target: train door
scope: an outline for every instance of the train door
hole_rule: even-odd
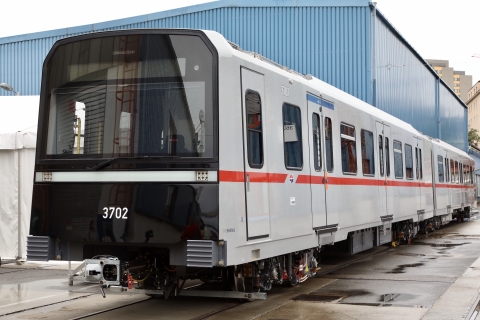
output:
[[[329,180],[328,178],[329,174],[333,173],[334,167],[333,140],[333,125],[335,117],[335,108],[334,104],[321,98],[322,109],[321,107],[321,119],[323,126],[323,152],[325,161],[324,162],[325,164],[323,168],[324,178],[326,217],[327,217],[326,224],[328,228],[334,230],[338,227],[339,219],[339,214],[336,205],[332,202],[338,201],[338,200],[329,188]]]
[[[269,208],[267,154],[264,151],[267,144],[266,137],[267,128],[263,117],[266,108],[264,88],[264,75],[245,68],[241,68],[242,109],[244,152],[244,174],[246,201],[246,226],[247,240],[252,240],[262,238],[270,237],[270,221]]]
[[[391,173],[391,164],[390,153],[391,147],[390,132],[390,128],[389,126],[379,122],[376,122],[376,128],[378,143],[379,175],[379,179],[383,181],[383,187],[379,187],[379,204],[380,214],[383,220],[391,220],[393,217],[394,207],[394,199],[391,197],[389,197],[389,181]]]
[[[425,193],[423,186],[423,168],[422,164],[423,150],[423,139],[420,137],[416,137],[416,146],[414,146],[414,155],[413,153],[415,168],[414,175],[414,179],[417,179],[419,188],[417,200],[417,208],[425,213],[426,208]]]
[[[309,157],[310,161],[310,175],[311,202],[313,225],[314,229],[325,227],[327,224],[327,213],[325,199],[325,187],[324,180],[325,176],[324,143],[323,123],[321,113],[321,99],[313,95],[307,93],[307,103],[309,126],[309,147],[310,153]]]
[[[435,183],[433,172],[434,170],[432,161],[433,159],[433,146],[432,141],[427,139],[423,141],[423,145],[422,154],[420,158],[422,161],[421,165],[423,170],[422,174],[423,182],[424,189],[422,193],[424,198],[424,203],[425,213],[430,216],[435,214],[435,204],[434,193]]]

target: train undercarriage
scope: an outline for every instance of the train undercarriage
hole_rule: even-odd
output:
[[[320,247],[287,254],[235,266],[205,268],[197,267],[176,266],[170,265],[168,249],[149,247],[139,249],[135,248],[130,255],[130,260],[125,255],[121,259],[115,256],[105,255],[98,255],[86,260],[75,270],[70,272],[69,283],[73,284],[74,275],[83,272],[77,277],[82,277],[84,282],[99,284],[102,295],[106,296],[105,289],[115,292],[123,292],[147,294],[154,296],[161,296],[167,299],[177,296],[203,296],[246,299],[244,300],[266,299],[266,292],[270,291],[274,285],[294,286],[305,281],[316,274],[319,269],[320,252],[325,249],[332,251],[336,250],[345,251],[345,247],[352,254],[357,252],[359,243],[372,240],[372,245],[366,248],[389,243],[394,247],[405,244],[409,244],[417,235],[430,233],[453,220],[462,221],[470,216],[470,208],[466,207],[462,210],[455,210],[450,214],[431,218],[416,222],[409,220],[388,224],[378,228],[367,229],[350,233],[348,239],[331,246]],[[197,284],[195,289],[186,290],[185,283],[190,280],[196,280]],[[131,255],[134,251],[136,256]]]
[[[134,260],[122,261],[118,257],[106,255],[95,256],[91,259],[86,259],[77,269],[70,273],[69,280],[70,285],[73,285],[73,275],[82,270],[84,282],[99,284],[102,295],[106,297],[105,288],[118,292],[142,293],[154,296],[162,296],[166,299],[181,295],[195,295],[234,298],[238,298],[250,300],[266,298],[266,292],[272,289],[273,285],[281,285],[294,286],[315,275],[319,269],[318,264],[320,249],[310,249],[235,266],[205,268],[178,266],[169,265],[168,250],[160,249],[145,248],[140,250],[140,254]],[[204,284],[201,290],[184,290],[186,280],[201,280]]]
[[[438,229],[454,220],[461,222],[471,217],[471,211],[470,207],[465,207],[462,209],[455,209],[453,212],[446,215],[436,216],[431,218],[416,222],[412,220],[403,221],[392,224],[392,246],[396,246],[402,244],[408,244],[419,234],[426,235]]]

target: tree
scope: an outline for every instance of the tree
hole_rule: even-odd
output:
[[[480,142],[480,137],[479,133],[477,129],[471,128],[468,132],[468,140],[469,144],[477,145],[478,142]]]

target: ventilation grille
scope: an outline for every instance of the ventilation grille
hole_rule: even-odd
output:
[[[33,236],[27,236],[27,261],[49,261],[49,247],[50,242],[49,237]]]
[[[186,263],[188,267],[211,267],[215,265],[214,258],[214,242],[210,241],[192,240],[188,240],[187,243],[187,263]]]

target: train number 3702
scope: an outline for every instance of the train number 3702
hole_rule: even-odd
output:
[[[128,215],[127,217],[128,212],[128,208],[124,207],[123,208],[117,207],[104,207],[103,210],[103,218],[106,219],[110,219],[114,218],[119,219],[128,219]]]

